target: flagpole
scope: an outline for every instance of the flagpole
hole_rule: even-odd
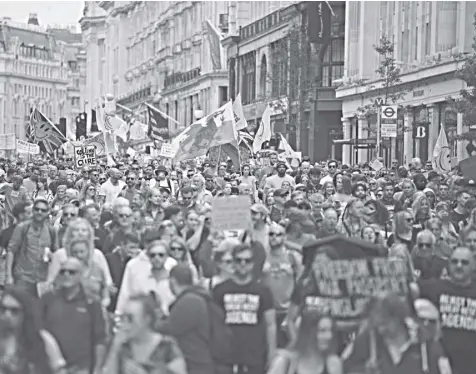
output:
[[[221,157],[222,145],[219,146],[218,159],[218,164],[220,164]]]
[[[153,105],[146,102],[145,105],[156,111],[173,122],[178,125],[180,125],[180,123],[173,118],[168,115],[167,114],[162,112],[162,111],[158,109],[154,106]]]

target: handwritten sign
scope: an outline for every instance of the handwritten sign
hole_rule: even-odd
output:
[[[31,143],[17,139],[16,143],[17,151],[17,152],[21,153],[34,154],[40,154],[40,149],[38,145],[33,143]]]
[[[175,153],[171,144],[169,143],[165,143],[165,141],[162,145],[159,156],[160,155],[162,157],[169,158],[173,158],[175,154]]]
[[[74,154],[75,164],[78,169],[84,166],[97,166],[96,151],[96,147],[93,145],[87,145],[85,146],[74,146]]]
[[[383,257],[374,257],[372,258],[330,260],[326,259],[313,263],[313,273],[317,288],[315,294],[307,296],[304,301],[306,309],[316,310],[323,313],[332,315],[335,319],[346,320],[361,319],[365,311],[366,304],[372,297],[388,293],[392,293],[403,296],[408,294],[408,269],[404,261],[393,261]]]
[[[251,201],[249,197],[243,195],[241,196],[217,197],[212,202],[212,215],[211,219],[213,228],[219,231],[224,231],[245,230],[249,228],[251,220]]]

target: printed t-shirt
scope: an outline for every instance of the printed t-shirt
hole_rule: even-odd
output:
[[[251,365],[264,365],[266,358],[267,348],[265,312],[273,308],[273,297],[268,287],[261,283],[254,281],[246,285],[239,285],[232,280],[228,280],[214,287],[212,292],[214,301],[225,310],[226,322],[232,332],[234,338],[232,344],[233,350],[234,364]]]
[[[435,304],[439,310],[442,331],[443,335],[441,341],[444,348],[447,353],[454,371],[460,374],[469,374],[473,373],[476,366],[476,356],[473,349],[476,345],[476,285],[473,283],[468,286],[457,285],[447,279],[439,279],[420,282],[421,297],[429,300]]]

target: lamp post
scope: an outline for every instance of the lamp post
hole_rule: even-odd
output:
[[[83,112],[86,113],[86,107],[89,103],[89,102],[88,100],[84,100],[83,107]]]
[[[198,120],[199,120],[204,117],[204,113],[200,106],[198,106],[197,109],[194,110],[194,115],[197,121]]]

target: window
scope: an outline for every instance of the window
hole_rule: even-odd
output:
[[[243,104],[247,104],[255,100],[256,96],[255,92],[256,90],[256,56],[254,51],[242,56],[243,73],[242,86],[242,96]]]
[[[277,97],[287,94],[288,80],[288,67],[289,63],[288,44],[288,39],[284,38],[271,44],[271,62],[272,66],[271,71],[271,92],[273,97]]]
[[[419,49],[418,40],[419,29],[420,28],[416,27],[415,34],[414,51],[414,59],[412,60],[418,60],[418,47]]]
[[[429,55],[431,51],[431,28],[429,23],[426,23],[425,26],[425,56]]]
[[[338,79],[342,78],[344,71],[344,39],[340,38],[332,40],[332,41],[327,48],[323,61],[322,66],[322,87],[331,87],[335,84],[333,82]]]
[[[266,55],[263,55],[261,60],[260,71],[260,90],[259,94],[263,97],[266,93],[267,70],[267,62]]]

